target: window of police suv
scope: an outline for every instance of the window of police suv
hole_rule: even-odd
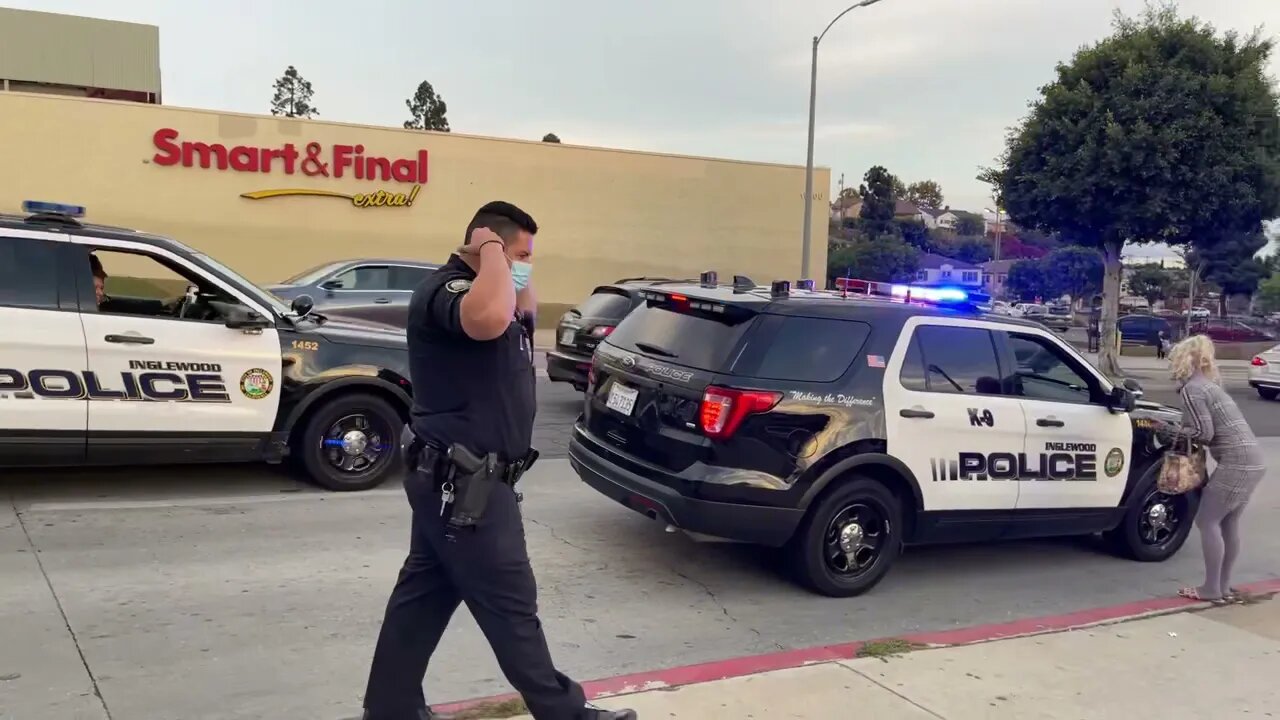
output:
[[[910,390],[957,394],[980,394],[997,395],[1002,393],[999,364],[991,331],[978,328],[932,325],[921,325],[914,330],[900,375],[901,384]]]
[[[27,238],[16,238],[0,237],[0,306],[40,309],[58,309],[57,259],[56,245],[49,241]]]
[[[835,319],[777,315],[764,315],[758,320],[731,371],[733,375],[764,379],[810,382],[831,382],[841,378],[859,355],[870,332],[870,326],[863,322]]]
[[[748,330],[754,314],[731,312],[716,316],[692,311],[684,312],[644,303],[627,315],[607,339],[607,343],[628,351],[659,359],[666,359],[683,366],[716,372],[722,372],[740,341]]]

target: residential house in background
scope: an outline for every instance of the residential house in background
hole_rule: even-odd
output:
[[[940,285],[961,286],[976,289],[982,287],[982,267],[933,253],[921,254],[914,284],[936,286]]]
[[[847,219],[855,219],[859,217],[861,212],[862,202],[861,198],[856,194],[852,194],[839,198],[831,204],[831,214],[830,219],[835,222],[840,222]]]
[[[896,199],[895,204],[894,219],[921,222],[925,222],[925,215],[919,207],[909,201],[901,199]]]
[[[996,261],[991,261],[981,264],[983,291],[995,298],[1003,299],[1005,295],[1005,288],[1010,268],[1018,259],[1007,259]]]
[[[953,230],[959,222],[959,216],[952,212],[948,206],[942,209],[938,209],[921,207],[919,209],[922,214],[922,220],[929,229],[942,229]]]

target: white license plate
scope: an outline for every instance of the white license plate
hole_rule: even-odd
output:
[[[634,389],[615,383],[611,388],[607,399],[606,406],[610,409],[628,417],[632,414],[638,395],[638,391]]]
[[[570,328],[562,331],[560,337],[560,343],[563,345],[573,345],[575,336],[576,329]]]

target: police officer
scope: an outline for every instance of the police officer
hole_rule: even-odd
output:
[[[492,647],[504,675],[522,696],[535,720],[635,720],[634,711],[610,712],[587,707],[581,686],[555,669],[536,611],[536,586],[526,548],[514,480],[529,457],[536,404],[532,335],[517,314],[518,298],[525,299],[520,317],[532,317],[529,282],[536,224],[531,216],[508,202],[492,202],[481,207],[467,229],[463,246],[415,290],[410,303],[407,333],[414,398],[406,460],[412,464],[404,486],[413,512],[410,549],[387,605],[364,700],[365,720],[428,720],[435,717],[425,702],[422,686],[428,663],[459,603],[465,603]],[[475,525],[455,528],[450,518],[452,491],[449,449],[457,444],[472,456],[496,457],[498,474],[512,483],[496,485]]]

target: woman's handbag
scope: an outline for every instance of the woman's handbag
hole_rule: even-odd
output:
[[[1203,448],[1193,446],[1190,439],[1184,436],[1175,437],[1173,446],[1166,452],[1157,482],[1158,489],[1165,494],[1180,495],[1200,488],[1205,479],[1205,453]]]

